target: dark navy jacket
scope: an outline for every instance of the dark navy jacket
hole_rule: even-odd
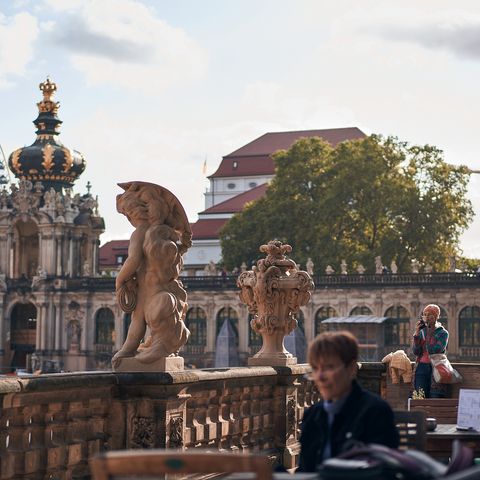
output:
[[[335,416],[331,429],[331,456],[334,457],[350,448],[359,442],[380,444],[393,448],[397,448],[399,443],[399,436],[394,421],[393,412],[389,404],[378,396],[365,390],[354,380],[352,386],[352,390],[345,402],[342,409]],[[302,421],[300,442],[301,448],[298,471],[315,472],[317,465],[322,464],[322,453],[326,444],[328,428],[328,418],[321,401],[306,410]]]

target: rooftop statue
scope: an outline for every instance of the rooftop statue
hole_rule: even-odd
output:
[[[397,274],[398,272],[398,267],[395,261],[396,260],[392,260],[391,262],[390,269],[392,274]]]
[[[363,275],[364,274],[366,270],[364,266],[362,265],[364,264],[359,263],[356,269],[357,273],[361,275]]]
[[[314,264],[311,258],[309,256],[306,263],[306,270],[309,275],[313,275],[314,273]]]
[[[169,190],[154,184],[137,181],[119,184],[126,192],[117,196],[117,210],[126,216],[135,229],[131,236],[127,258],[116,278],[117,299],[122,310],[133,314],[125,343],[112,360],[113,368],[118,371],[162,371],[183,369],[183,358],[178,357],[178,351],[186,342],[190,333],[184,322],[187,309],[187,294],[178,278],[183,265],[183,256],[191,245],[192,232],[184,209],[176,197]],[[150,335],[142,345],[148,326]]]

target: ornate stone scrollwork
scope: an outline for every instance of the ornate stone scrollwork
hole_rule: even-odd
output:
[[[155,422],[154,418],[148,417],[134,417],[132,425],[133,426],[132,431],[130,442],[131,448],[154,448],[155,444]]]
[[[183,446],[183,417],[175,417],[170,420],[169,441],[169,448],[179,448]]]
[[[295,438],[296,428],[296,399],[292,397],[288,399],[286,407],[287,427],[287,437],[291,436]]]
[[[285,254],[291,252],[291,246],[278,241],[271,241],[266,245],[262,245],[259,250],[267,254],[266,258],[259,260],[252,270],[241,273],[237,281],[237,285],[241,290],[240,299],[248,305],[249,312],[254,315],[250,325],[254,331],[262,335],[263,344],[261,349],[254,357],[249,359],[249,365],[284,365],[295,364],[296,360],[285,348],[283,343],[284,337],[296,328],[297,324],[295,314],[299,312],[300,307],[307,304],[310,299],[314,286],[312,279],[307,272],[299,270],[295,262],[291,259],[287,259]]]
[[[35,188],[32,182],[28,180],[20,180],[18,187],[17,189],[13,184],[11,187],[11,200],[14,213],[32,215],[36,214],[40,203],[41,191],[39,193],[38,188]]]

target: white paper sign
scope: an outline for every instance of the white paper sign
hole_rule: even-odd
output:
[[[459,396],[457,423],[457,427],[462,428],[480,431],[480,389],[460,389]]]

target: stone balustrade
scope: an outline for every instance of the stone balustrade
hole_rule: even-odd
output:
[[[375,274],[351,274],[347,275],[337,274],[328,275],[324,274],[316,274],[312,277],[317,288],[340,288],[391,286],[402,287],[410,286],[418,288],[426,285],[434,287],[462,287],[466,286],[473,287],[480,285],[480,275],[472,272],[433,272],[435,273]],[[48,276],[43,282],[55,290],[74,291],[86,290],[91,291],[115,291],[115,278],[105,277],[56,277]],[[217,274],[217,276],[184,276],[180,277],[185,288],[191,291],[237,290],[237,275],[228,275],[224,277]],[[13,279],[7,278],[8,289],[32,291],[31,279],[22,277]]]
[[[4,377],[0,380],[1,413],[0,418],[0,479],[41,479],[60,480],[89,478],[88,458],[99,451],[135,448],[203,448],[248,451],[261,451],[282,460],[288,468],[295,465],[299,451],[299,425],[304,409],[319,399],[316,390],[303,376],[310,369],[306,364],[286,367],[243,367],[227,369],[188,370],[172,373],[128,373],[94,372],[44,375],[26,378]],[[368,389],[388,399],[397,408],[405,408],[409,385],[393,385],[386,379],[385,366],[379,363],[364,363],[359,372],[359,380]],[[472,382],[479,382],[480,364],[460,364],[455,366],[467,380],[464,386],[472,388]]]

